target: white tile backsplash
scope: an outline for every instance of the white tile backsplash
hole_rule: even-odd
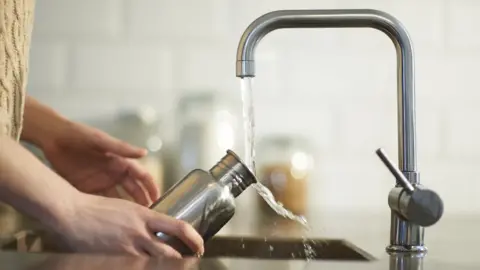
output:
[[[476,115],[478,112],[478,106],[471,107],[466,106],[462,108],[457,108],[454,110],[449,110],[448,114],[446,114],[446,121],[447,127],[445,136],[446,138],[445,145],[449,155],[453,157],[462,158],[480,158],[480,122],[476,120]]]
[[[388,147],[397,143],[397,137],[396,110],[395,106],[384,104],[380,98],[374,101],[366,103],[359,103],[354,100],[345,103],[343,107],[336,108],[337,112],[337,123],[341,128],[338,138],[337,150],[349,155],[356,155],[361,156],[373,154],[377,147]]]
[[[142,1],[128,0],[126,13],[128,23],[126,27],[131,35],[137,38],[159,37],[164,39],[173,38],[181,39],[196,38],[210,38],[218,36],[224,36],[229,33],[228,24],[228,1],[220,0],[205,0],[201,1],[179,0],[146,0]]]
[[[174,74],[177,88],[183,91],[201,90],[203,91],[207,90],[238,91],[239,84],[238,79],[234,76],[235,66],[234,56],[235,50],[225,48],[225,46],[218,46],[214,44],[187,44],[177,49],[176,65],[177,69]]]
[[[480,2],[473,0],[446,0],[447,5],[446,28],[447,39],[446,40],[446,45],[453,50],[470,50],[479,48],[480,44],[480,38],[475,33],[480,26],[480,22],[477,18],[477,16],[480,11]]]
[[[153,89],[173,89],[172,72],[173,61],[171,51],[160,46],[142,45],[133,44],[123,45],[107,43],[109,44],[85,44],[76,46],[73,51],[73,57],[72,61],[73,65],[71,86],[74,88],[85,89],[92,89],[96,88],[112,90],[109,95],[119,91],[126,90],[133,95],[138,89],[148,88]]]
[[[35,45],[31,48],[30,68],[32,71],[41,70],[41,72],[32,72],[29,77],[29,84],[33,85],[32,91],[36,91],[39,88],[45,89],[50,93],[56,93],[61,92],[61,88],[64,88],[67,82],[68,58],[68,47],[64,43],[46,42],[36,42]]]
[[[240,82],[235,76],[235,59],[238,42],[245,28],[258,16],[277,9],[373,8],[385,11],[398,18],[407,28],[414,43],[417,104],[417,143],[419,168],[423,182],[440,192],[445,201],[446,212],[480,212],[480,187],[476,178],[480,171],[480,126],[476,118],[480,115],[478,83],[478,64],[480,60],[480,39],[476,32],[480,2],[473,0],[296,0],[254,0],[236,1],[214,0],[195,1],[179,0],[95,0],[73,1],[38,0],[30,70],[28,92],[70,117],[81,119],[112,112],[120,108],[149,104],[155,106],[168,122],[172,122],[177,99],[180,94],[191,91],[220,91],[240,102]],[[396,54],[392,42],[377,29],[292,29],[275,31],[261,41],[256,52],[257,74],[254,84],[255,111],[258,136],[276,132],[304,135],[314,145],[317,160],[316,177],[311,182],[310,201],[313,205],[335,209],[352,208],[385,211],[387,194],[394,181],[373,152],[383,146],[392,158],[397,156]]]
[[[48,37],[52,39],[75,40],[79,42],[95,37],[101,39],[112,38],[124,31],[123,26],[123,1],[113,0],[84,0],[80,1],[70,0],[43,0],[36,3],[35,26],[35,33],[41,39]]]

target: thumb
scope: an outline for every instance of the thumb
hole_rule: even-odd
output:
[[[153,213],[153,214],[147,224],[148,227],[154,232],[161,232],[171,236],[175,236],[179,239],[185,244],[193,251],[200,254],[204,254],[204,243],[202,238],[194,228],[189,224],[181,220],[178,220],[172,217],[159,213]]]
[[[146,149],[139,148],[131,145],[125,142],[110,136],[107,134],[99,131],[99,134],[95,134],[98,136],[94,136],[94,143],[100,151],[109,152],[121,156],[129,158],[140,158],[146,155],[147,153]]]

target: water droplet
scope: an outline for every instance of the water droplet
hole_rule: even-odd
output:
[[[242,108],[245,139],[245,156],[244,161],[251,171],[256,175],[255,162],[255,127],[253,94],[252,83],[252,78],[242,78],[241,83]],[[308,229],[308,225],[306,220],[303,216],[298,216],[283,207],[282,203],[276,201],[272,193],[269,189],[259,182],[253,184],[253,186],[257,192],[272,209],[278,214],[284,217],[295,221],[301,224]]]
[[[253,96],[252,81],[250,78],[245,78],[241,80],[241,89],[243,108],[243,120],[245,136],[245,162],[248,168],[256,175],[255,160],[255,135],[254,106],[252,96]],[[276,201],[271,191],[265,186],[259,182],[252,185],[257,192],[270,207],[272,209],[279,215],[299,223],[301,224],[306,231],[310,231],[310,228],[306,219],[304,216],[297,216],[290,211],[284,208],[282,203]],[[315,250],[307,243],[304,237],[304,251],[308,262],[309,258],[315,258]],[[270,252],[274,247],[270,245]],[[267,243],[267,237],[263,238]],[[296,256],[292,252],[292,257]],[[274,226],[277,225],[275,221]]]

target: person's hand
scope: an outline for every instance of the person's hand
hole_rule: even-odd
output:
[[[73,203],[72,212],[67,216],[61,217],[61,221],[55,230],[62,236],[64,242],[71,251],[85,253],[125,253],[133,255],[160,257],[159,256],[179,258],[182,257],[177,251],[156,237],[154,233],[159,232],[176,237],[181,240],[194,252],[198,254],[204,254],[203,240],[193,227],[187,223],[159,213],[142,206],[126,200],[104,197],[82,193],[71,199]]]
[[[52,134],[51,139],[43,145],[43,152],[55,171],[79,190],[83,192],[111,197],[121,197],[116,188],[118,184],[139,204],[147,206],[159,197],[159,191],[151,175],[134,160],[142,157],[146,154],[146,150],[135,147],[112,137],[101,131],[79,123],[69,121]]]

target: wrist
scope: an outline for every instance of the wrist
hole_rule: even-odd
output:
[[[79,207],[81,201],[85,194],[82,193],[74,188],[69,193],[69,194],[57,200],[51,205],[44,208],[42,215],[43,219],[41,221],[46,227],[52,231],[61,233],[65,233],[71,227],[71,223],[77,214]]]
[[[25,104],[24,121],[23,129],[21,139],[31,143],[43,150],[55,141],[59,137],[61,137],[65,130],[71,125],[71,121],[65,118],[52,109],[42,104],[30,97],[27,97]]]
[[[63,138],[68,131],[70,127],[73,123],[69,120],[62,117],[58,115],[58,116],[50,118],[51,123],[40,123],[36,128],[36,135],[32,139],[32,143],[34,144],[43,151],[49,148],[62,138]]]
[[[0,197],[2,201],[12,206],[21,212],[39,221],[45,226],[53,231],[61,231],[60,228],[66,228],[70,223],[66,221],[74,218],[78,208],[77,203],[82,194],[74,187],[57,174],[43,164],[29,152],[15,141],[8,137],[0,136]]]

